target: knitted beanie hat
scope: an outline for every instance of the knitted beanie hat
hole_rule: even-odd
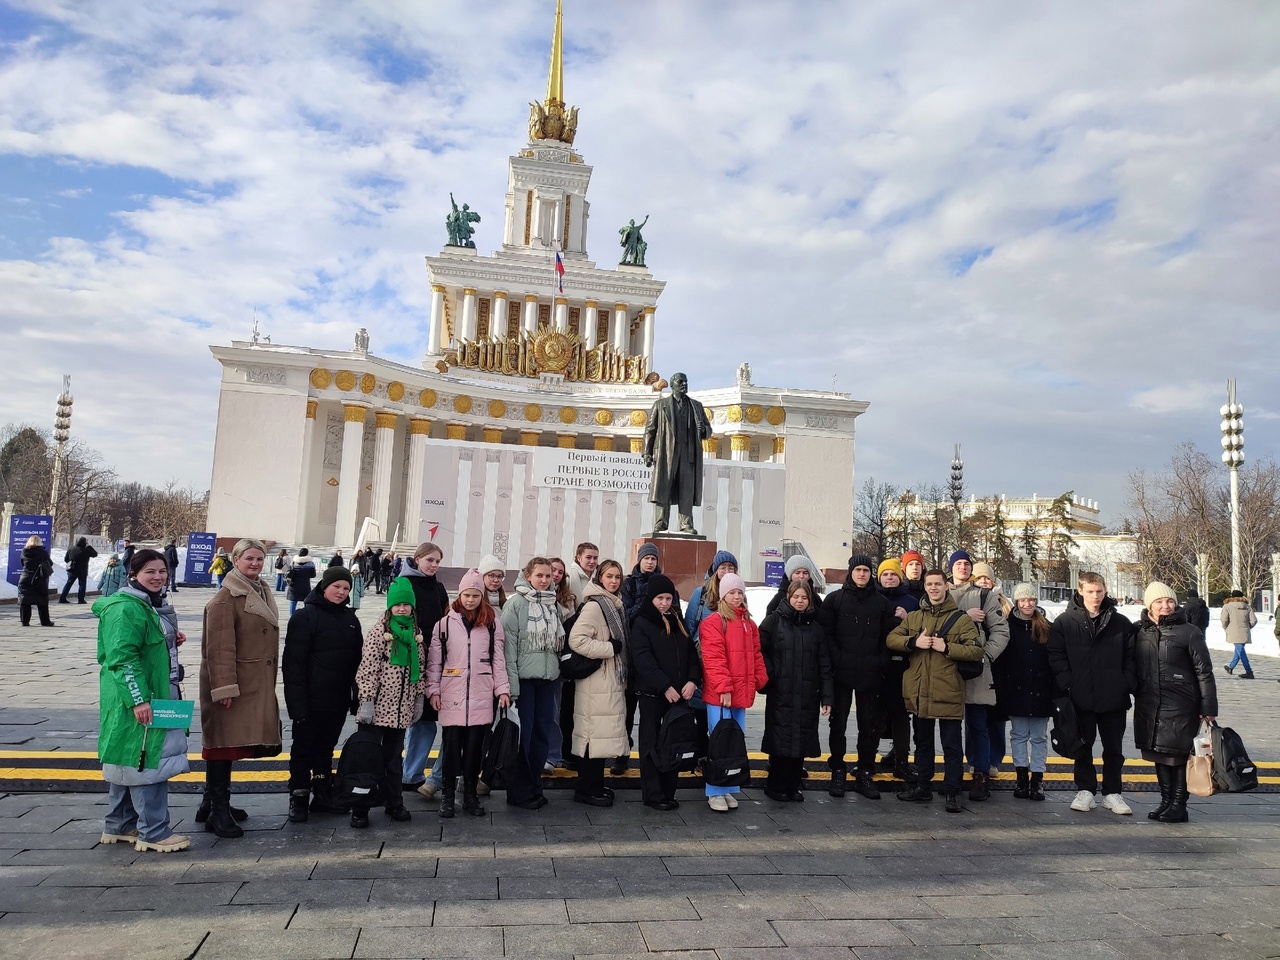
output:
[[[872,558],[868,555],[863,553],[852,554],[849,560],[848,566],[848,570],[851,571],[857,567],[864,566],[871,570],[875,569],[876,565]]]
[[[659,551],[657,545],[651,542],[643,543],[637,552],[637,563],[642,559],[647,556],[659,557]]]
[[[994,584],[998,585],[1000,580],[992,566],[984,561],[979,561],[973,565],[971,578],[975,580],[980,577],[988,577]]]
[[[1025,599],[1038,600],[1038,592],[1036,586],[1028,582],[1024,582],[1018,584],[1013,593],[1013,598],[1014,602]]]
[[[485,555],[475,569],[482,576],[491,572],[500,572],[505,574],[505,563],[493,555]]]
[[[387,589],[387,603],[388,609],[398,604],[408,604],[414,607],[416,599],[412,585],[407,578],[402,577],[394,579]]]
[[[724,597],[733,590],[741,590],[745,593],[745,583],[742,578],[735,573],[729,573],[722,576],[719,586],[719,596]]]
[[[466,590],[476,590],[482,594],[485,592],[485,588],[482,576],[477,569],[473,568],[466,571],[462,577],[459,586],[459,593]]]
[[[952,569],[957,561],[962,560],[972,562],[972,558],[968,552],[962,549],[958,549],[950,555],[948,562],[948,571]]]
[[[739,565],[736,556],[725,550],[720,550],[714,556],[709,566],[707,573],[708,577],[713,576],[717,568],[724,563],[732,563],[736,570]]]
[[[788,581],[797,569],[804,568],[809,570],[811,579],[813,578],[815,572],[811,560],[807,557],[798,553],[785,561],[785,576]]]
[[[901,579],[903,578],[903,568],[901,562],[896,558],[889,558],[881,562],[876,572],[877,580],[885,571],[890,571],[894,573]]]
[[[350,572],[346,567],[340,566],[326,568],[321,580],[321,590],[322,592],[335,582],[342,581],[352,584],[352,577]]]
[[[911,562],[920,562],[923,566],[925,562],[922,554],[915,550],[909,550],[901,554],[900,561],[904,569]]]
[[[1158,581],[1154,581],[1144,590],[1144,606],[1149,609],[1156,600],[1163,599],[1171,599],[1176,602],[1176,594],[1170,586]]]

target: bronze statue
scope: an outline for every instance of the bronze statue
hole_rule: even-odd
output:
[[[645,256],[647,249],[647,244],[643,239],[641,232],[650,216],[646,215],[645,219],[638,226],[633,218],[629,221],[629,225],[619,228],[620,238],[620,245],[623,249],[623,255],[620,264],[625,265],[645,266]]]
[[[655,506],[654,536],[660,536],[669,526],[670,508],[673,503],[677,505],[680,533],[693,536],[698,534],[692,523],[692,509],[702,503],[703,471],[703,441],[711,437],[712,428],[703,403],[687,395],[688,383],[685,373],[675,373],[671,379],[671,395],[659,398],[652,407],[644,436],[643,457],[645,465],[653,469],[649,499]]]
[[[471,210],[465,202],[460,210],[450,192],[452,210],[446,217],[446,227],[448,235],[448,245],[469,248],[475,248],[475,242],[471,239],[475,233],[470,224],[480,222],[481,218],[479,214]]]

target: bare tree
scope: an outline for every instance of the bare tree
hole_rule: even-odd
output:
[[[192,488],[179,486],[176,480],[169,480],[163,490],[150,490],[154,494],[141,515],[136,537],[166,541],[184,537],[190,532],[203,530],[206,524],[207,512],[207,494],[200,495]]]
[[[43,513],[47,507],[51,490],[53,455],[48,433],[28,424],[7,424],[0,433],[0,494],[3,500],[15,502],[17,513]]]
[[[894,523],[894,510],[899,497],[899,489],[889,483],[878,483],[870,476],[864,483],[855,500],[854,533],[854,548],[867,553],[878,560],[883,559],[891,550],[890,542]]]

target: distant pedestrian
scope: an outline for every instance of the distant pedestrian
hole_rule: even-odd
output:
[[[218,548],[214,558],[210,565],[210,571],[215,578],[217,588],[221,589],[225,577],[231,568],[231,563],[230,559],[222,548]]]
[[[1223,605],[1220,615],[1220,622],[1223,628],[1228,642],[1234,646],[1234,655],[1228,664],[1223,667],[1226,673],[1232,674],[1237,665],[1243,665],[1244,671],[1238,679],[1255,679],[1246,650],[1247,645],[1251,643],[1251,630],[1259,621],[1241,590],[1232,590]]]
[[[132,558],[136,550],[136,548],[132,541],[125,536],[121,562],[126,572],[130,569]]]
[[[179,557],[176,545],[176,539],[170,539],[163,552],[168,568],[168,581],[169,589],[174,593],[178,592],[178,577]]]
[[[86,537],[80,537],[65,555],[67,579],[59,599],[59,603],[68,603],[67,596],[74,583],[79,583],[77,598],[78,603],[85,604],[86,583],[89,561],[98,555],[96,549],[89,545]]]
[[[345,566],[343,555],[341,549],[337,549],[331,557],[327,565],[329,568]]]
[[[36,608],[41,626],[55,626],[49,615],[49,581],[54,569],[53,562],[39,535],[29,535],[21,554],[22,568],[18,584],[20,621],[23,627],[30,626],[32,606]]]
[[[278,593],[286,589],[287,581],[286,577],[289,566],[288,554],[286,549],[282,548],[275,559],[274,564],[274,569],[276,574],[275,589]]]
[[[1187,599],[1183,606],[1187,621],[1198,628],[1203,632],[1207,632],[1210,622],[1210,613],[1208,605],[1205,600],[1201,598],[1196,588],[1192,587],[1187,592]]]
[[[182,700],[178,651],[186,636],[177,628],[176,615],[162,597],[168,578],[167,560],[158,551],[146,549],[134,553],[129,581],[119,592],[95,601],[92,612],[98,619],[98,661],[101,665],[98,752],[108,786],[108,804],[101,844],[132,843],[137,851],[175,852],[191,847],[190,839],[171,830],[168,803],[168,780],[189,770],[186,731],[181,728],[153,728],[153,700]]]
[[[290,567],[287,577],[288,583],[286,594],[289,604],[289,617],[293,616],[298,603],[304,601],[311,591],[312,581],[316,575],[316,566],[310,557],[308,548],[302,546]]]
[[[1045,800],[1043,785],[1048,753],[1048,723],[1053,711],[1054,677],[1048,652],[1050,625],[1038,603],[1036,587],[1030,583],[1021,583],[1014,590],[1014,608],[1008,620],[1010,640],[1002,655],[991,665],[1000,709],[1008,715],[1011,728],[1010,748],[1017,778],[1013,796],[1018,799]]]
[[[108,559],[105,567],[100,575],[97,586],[102,596],[110,596],[120,589],[125,581],[125,570],[119,556],[113,553]]]

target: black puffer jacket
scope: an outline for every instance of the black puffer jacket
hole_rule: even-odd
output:
[[[1135,632],[1135,651],[1137,667],[1137,682],[1133,723],[1135,745],[1140,749],[1175,755],[1190,755],[1202,715],[1215,716],[1219,712],[1211,659],[1203,633],[1188,622],[1182,610],[1176,610],[1158,625],[1151,621],[1145,609]]]
[[[87,573],[89,564],[91,559],[97,557],[98,553],[94,547],[88,545],[87,541],[82,542],[78,541],[65,555],[65,560],[70,578]]]
[[[703,675],[693,640],[689,637],[676,607],[665,615],[666,628],[663,623],[664,618],[650,602],[644,602],[631,624],[628,642],[630,661],[630,679],[635,692],[642,696],[663,697],[668,687],[673,688],[679,693],[687,682],[699,684]]]
[[[340,607],[326,599],[318,586],[309,595],[288,622],[282,661],[282,673],[286,706],[291,720],[305,720],[315,713],[346,712],[352,704],[354,679],[362,656],[363,633],[356,615],[345,602]]]
[[[1210,623],[1210,613],[1207,603],[1197,595],[1188,596],[1184,606],[1187,622],[1203,631],[1207,630]]]
[[[832,703],[833,681],[828,645],[812,611],[797,612],[789,603],[782,603],[773,613],[766,616],[760,627],[761,651],[769,680],[766,689],[765,729],[762,748],[766,753],[784,757],[801,758],[820,754],[819,723],[820,706]]]
[[[620,593],[623,603],[625,621],[629,624],[635,619],[645,602],[649,581],[654,575],[662,573],[660,566],[648,573],[642,572],[637,562],[628,576],[624,578]]]
[[[1051,623],[1048,653],[1058,689],[1069,695],[1076,709],[1098,713],[1128,709],[1136,681],[1133,642],[1133,624],[1117,611],[1115,601],[1109,597],[1104,598],[1099,617],[1095,620],[1089,616],[1080,595],[1076,592],[1068,608]]]
[[[880,687],[888,664],[889,652],[884,640],[900,621],[894,616],[895,606],[878,592],[873,583],[859,589],[847,580],[841,589],[828,596],[817,612],[817,619],[822,628],[835,681],[856,690],[868,690]],[[790,604],[783,604],[777,609],[781,610]]]
[[[46,548],[42,546],[27,546],[21,552],[22,568],[18,584],[19,596],[29,599],[48,597],[48,584],[53,568],[52,560]]]
[[[1054,674],[1049,659],[1048,646],[1037,641],[1032,631],[1032,622],[1019,616],[1015,610],[1008,618],[1010,640],[1003,653],[991,663],[1000,714],[1010,717],[1052,717],[1052,700],[1055,694]]]
[[[766,607],[766,615],[774,613],[780,605],[787,602],[787,591],[791,581],[784,580],[779,586],[777,592],[769,600]],[[815,612],[821,609],[823,599],[814,589],[814,604],[813,608]]]

